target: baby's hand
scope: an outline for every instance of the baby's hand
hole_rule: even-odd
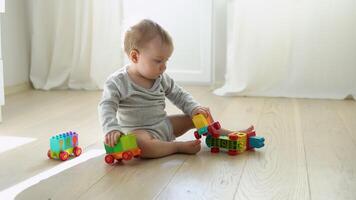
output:
[[[211,116],[210,111],[211,110],[207,107],[199,106],[195,108],[192,112],[192,116],[196,115],[197,114],[202,114],[206,117],[207,117]]]
[[[106,134],[105,139],[105,144],[111,147],[114,147],[116,144],[121,135],[122,135],[124,134],[119,131],[115,130],[113,130]]]

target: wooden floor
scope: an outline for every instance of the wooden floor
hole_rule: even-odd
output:
[[[26,137],[35,138],[36,140],[16,148],[0,153],[0,197],[23,199],[199,199],[334,199],[356,199],[356,101],[316,100],[277,98],[220,97],[212,95],[207,87],[186,87],[200,103],[210,107],[215,118],[227,129],[242,129],[254,123],[258,134],[266,138],[266,146],[262,149],[232,157],[224,153],[212,155],[205,144],[197,155],[175,155],[159,159],[140,159],[121,164],[110,166],[105,163],[97,114],[97,104],[100,98],[100,92],[70,91],[30,91],[6,97],[6,104],[3,110],[3,121],[0,125],[0,139],[4,136]],[[64,162],[47,159],[46,153],[49,147],[49,136],[68,130],[74,130],[80,133],[79,142],[84,151],[80,157]],[[166,111],[171,114],[180,112],[169,103]],[[192,130],[178,140],[194,139]],[[98,154],[91,158],[87,156],[93,152]],[[85,160],[77,163],[81,157]]]

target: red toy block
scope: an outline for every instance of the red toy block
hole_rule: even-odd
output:
[[[253,130],[252,128],[252,131],[251,131],[245,134],[247,134],[247,139],[248,141],[250,137],[255,136],[256,136],[256,134],[253,126],[252,125]],[[255,148],[250,147],[249,142],[247,142],[246,147],[247,150],[252,150]]]
[[[219,138],[219,136],[220,136],[218,132],[213,126],[209,126],[208,129],[209,133],[211,133],[212,137],[215,138]]]
[[[212,126],[217,130],[219,130],[221,127],[220,123],[218,122],[214,122]]]
[[[229,139],[233,141],[236,141],[238,139],[238,135],[236,133],[232,132],[233,133],[228,134]]]

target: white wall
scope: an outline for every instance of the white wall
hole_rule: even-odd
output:
[[[219,87],[219,86],[223,85],[225,78],[226,65],[227,41],[227,1],[229,0],[213,0],[213,24],[212,28],[213,36],[213,44],[212,49],[213,61],[212,65],[213,69],[213,82],[215,87]]]
[[[169,32],[173,39],[174,47],[174,51],[168,63],[167,73],[178,82],[184,83],[205,84],[210,84],[212,80],[212,31],[212,8],[213,0],[173,0],[169,1],[163,0],[125,0],[123,6],[124,29],[143,18],[148,18],[153,20],[160,24]]]
[[[26,0],[6,0],[6,11],[2,19],[1,29],[2,45],[2,53],[4,65],[4,83],[5,87],[17,85],[24,83],[29,81],[29,67],[30,63],[29,54],[29,39],[26,10],[25,4]]]

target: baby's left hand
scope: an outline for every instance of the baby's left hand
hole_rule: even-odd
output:
[[[206,117],[207,117],[211,116],[210,111],[211,110],[207,107],[199,106],[195,108],[192,112],[192,116],[196,115],[197,114],[202,114]]]

